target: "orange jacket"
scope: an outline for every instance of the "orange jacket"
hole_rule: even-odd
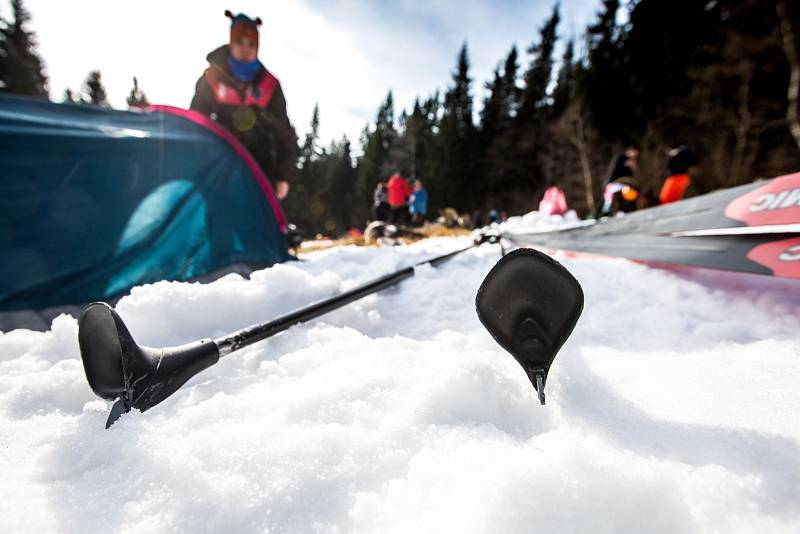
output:
[[[688,174],[676,174],[667,178],[664,183],[660,192],[659,198],[661,204],[665,204],[678,201],[683,199],[684,193],[690,182],[690,178]]]
[[[390,206],[400,206],[406,204],[408,197],[412,194],[412,189],[406,180],[399,174],[394,174],[389,180],[387,185],[388,191],[388,202]]]

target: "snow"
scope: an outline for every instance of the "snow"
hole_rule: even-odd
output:
[[[91,394],[79,359],[76,319],[59,316],[49,332],[13,331],[0,335],[0,532],[657,532],[796,532],[800,530],[800,387],[800,284],[655,269],[623,260],[558,258],[580,281],[587,297],[583,316],[553,365],[547,384],[548,405],[541,406],[521,367],[482,329],[474,310],[475,290],[499,257],[499,246],[483,245],[436,268],[421,266],[413,279],[230,355],[149,412],[124,415],[109,431],[103,428],[110,405]],[[261,322],[415,262],[466,245],[466,238],[436,238],[397,248],[335,247],[303,255],[304,260],[256,272],[249,281],[233,274],[209,284],[163,282],[136,288],[117,308],[139,343],[156,347],[225,334],[252,323]],[[505,223],[538,228],[565,222],[533,216]]]
[[[521,216],[514,216],[496,226],[506,232],[512,234],[547,232],[559,229],[564,229],[594,224],[595,220],[581,221],[574,210],[569,210],[564,216],[558,215],[548,215],[533,211]]]

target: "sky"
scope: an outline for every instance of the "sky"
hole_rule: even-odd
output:
[[[531,57],[523,52],[537,39],[538,31],[552,10],[552,0],[449,0],[403,0],[388,2],[373,0],[299,0],[266,2],[254,0],[205,1],[170,1],[140,0],[135,3],[103,0],[85,0],[77,10],[74,3],[45,0],[25,0],[32,17],[29,29],[35,32],[50,81],[51,98],[60,101],[66,88],[79,89],[90,70],[100,69],[112,106],[123,109],[135,75],[151,102],[188,108],[197,80],[207,64],[206,54],[228,40],[229,22],[223,15],[225,9],[263,18],[259,58],[280,80],[287,99],[289,117],[301,138],[308,129],[314,104],[319,102],[322,142],[346,135],[355,142],[366,124],[374,119],[377,110],[390,88],[393,92],[397,113],[411,107],[416,96],[425,98],[438,89],[443,91],[450,81],[459,48],[465,40],[469,48],[477,110],[484,92],[483,86],[515,42],[521,53],[520,65],[524,69]],[[579,37],[599,7],[599,0],[561,0],[560,35]],[[3,0],[0,14],[9,16],[9,4]]]

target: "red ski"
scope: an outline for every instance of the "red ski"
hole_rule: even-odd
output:
[[[602,220],[596,224],[558,231],[534,233],[504,232],[503,236],[518,243],[555,249],[627,258],[639,261],[678,264],[800,279],[800,173],[784,176],[711,193],[679,202],[635,212],[620,218]]]

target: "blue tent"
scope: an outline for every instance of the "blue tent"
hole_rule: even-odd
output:
[[[162,280],[190,280],[235,264],[268,265],[289,259],[284,234],[286,222],[267,179],[244,148],[225,129],[198,113],[159,106],[142,112],[114,111],[93,106],[57,104],[42,100],[0,95],[0,305],[0,311],[32,310],[113,298],[140,284]]]

